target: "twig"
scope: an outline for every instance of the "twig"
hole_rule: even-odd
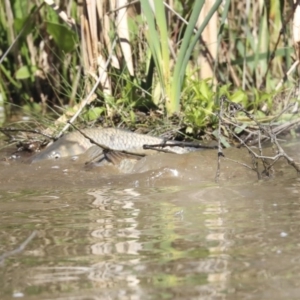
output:
[[[290,165],[298,172],[296,173],[300,173],[300,169],[299,167],[292,158],[287,155],[278,142],[275,135],[275,137],[272,137],[272,142],[276,145],[278,153],[274,156],[272,157],[261,155],[259,155],[254,151],[238,136],[232,131],[231,130],[231,134],[241,142],[256,159],[260,159],[263,161],[265,169],[266,174],[268,175],[271,168],[281,157],[285,158]],[[273,161],[271,164],[264,161],[268,159]]]
[[[271,128],[271,124],[268,128],[257,121],[253,115],[248,112],[240,105],[229,101],[226,97],[222,96],[220,100],[219,130],[219,136],[221,135],[220,130],[222,122],[228,131],[239,141],[241,145],[246,147],[252,157],[253,166],[252,168],[248,166],[247,167],[253,170],[257,173],[259,180],[263,173],[269,177],[271,176],[270,170],[274,172],[273,167],[276,162],[282,157],[299,173],[300,173],[300,168],[296,162],[292,158],[288,156],[282,148],[279,143],[276,135],[281,131],[282,125],[278,126],[275,131]],[[226,101],[236,111],[240,111],[244,112],[246,116],[258,126],[258,140],[257,138],[259,153],[258,155],[252,148],[247,145],[246,141],[241,139],[225,122],[223,118],[223,102]],[[263,133],[265,138],[269,138],[273,144],[276,148],[277,153],[274,157],[264,156],[261,143],[262,139],[261,135]],[[258,162],[259,158],[261,160],[264,170],[260,173],[258,169]],[[300,120],[296,120],[288,124],[291,126],[296,123],[300,121]],[[219,159],[218,160],[218,168],[219,166]]]
[[[269,171],[270,171],[272,167],[273,166],[269,164],[266,160],[263,155],[263,151],[262,148],[260,134],[261,136],[261,131],[258,131],[258,146],[259,152],[262,162],[264,169],[268,173],[266,173],[269,177]]]
[[[277,134],[278,135],[284,131],[288,130],[297,125],[300,124],[300,118],[297,119],[292,121],[286,122],[277,126],[272,129],[274,133],[276,136],[277,140],[281,140],[277,138]],[[254,132],[250,132],[248,136],[244,139],[244,142],[246,142],[252,137],[250,136],[254,134]],[[270,139],[270,137],[265,135],[264,135],[260,137],[262,141]],[[258,138],[257,138],[252,141],[252,145],[254,145],[258,143]],[[234,125],[233,122],[232,125]]]
[[[147,144],[143,145],[143,149],[151,149],[159,151],[163,149],[157,149],[157,147],[165,148],[166,147],[178,147],[187,148],[206,149],[218,149],[218,147],[216,146],[209,146],[193,143],[195,142],[188,143],[190,142],[175,142],[173,143],[169,143],[153,144],[149,145]]]
[[[66,122],[70,125],[81,134],[93,144],[96,145],[104,150],[108,151],[111,150],[113,150],[103,144],[101,144],[97,142],[87,135],[81,130],[76,126],[69,121]]]
[[[53,140],[55,140],[52,136],[44,133],[38,130],[32,129],[22,129],[10,128],[6,128],[0,127],[0,131],[4,134],[11,138],[11,136],[6,133],[9,132],[22,132],[38,134]]]
[[[19,247],[11,251],[6,252],[0,256],[0,265],[4,263],[5,259],[9,257],[19,253],[23,251],[32,239],[36,236],[37,232],[35,229],[30,235]]]
[[[255,172],[255,168],[254,168],[250,166],[245,163],[240,162],[236,160],[226,157],[224,157],[224,160],[230,161],[243,166],[251,170],[254,170]]]
[[[123,5],[113,10],[108,11],[106,14],[108,15],[116,12],[122,9],[127,8],[132,5],[136,4],[140,2],[140,0],[136,0],[131,2],[129,3],[128,3],[125,5]]]
[[[215,182],[219,182],[220,175],[221,161],[221,157],[225,157],[223,153],[223,149],[221,143],[221,127],[222,123],[223,109],[225,96],[221,96],[220,101],[220,109],[219,116],[218,133],[218,147],[217,164],[217,169],[215,178]]]
[[[299,64],[299,60],[297,60],[297,62],[296,60],[285,75],[284,78],[282,78],[275,88],[275,91],[278,91],[282,86],[287,79],[290,74],[294,71]]]
[[[143,149],[150,150],[154,150],[159,152],[168,153],[174,153],[169,150],[165,149],[162,148],[167,147],[172,145],[170,144],[157,144],[149,145],[145,144],[147,145],[143,145]],[[160,148],[162,149],[159,149]]]
[[[299,172],[300,174],[300,169],[298,165],[296,164],[298,163],[295,163],[294,159],[293,159],[287,155],[285,151],[283,150],[281,146],[278,142],[276,138],[275,137],[274,142],[276,146],[279,151],[279,154],[280,156],[285,158],[289,164],[295,168],[298,174]]]
[[[93,139],[87,135],[81,130],[76,126],[68,121],[69,124],[76,130],[81,134],[93,144],[103,149],[103,154],[106,156],[108,152],[113,151],[121,153],[134,155],[137,156],[143,156],[145,155],[141,155],[134,153],[132,153],[129,151],[124,150],[124,151],[115,150],[110,148],[105,145],[98,142],[97,142]]]

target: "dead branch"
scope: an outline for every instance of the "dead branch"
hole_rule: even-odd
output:
[[[35,229],[30,235],[19,247],[11,251],[6,252],[1,255],[0,258],[0,265],[2,265],[4,263],[5,259],[16,254],[18,254],[22,252],[26,247],[33,239],[36,236],[37,232]]]
[[[263,125],[255,119],[255,117],[247,111],[239,104],[234,103],[230,101],[223,95],[220,99],[220,104],[219,123],[218,134],[219,148],[221,144],[221,130],[222,126],[236,139],[240,142],[240,145],[246,147],[252,158],[252,167],[246,164],[235,161],[231,159],[225,158],[226,159],[242,165],[256,172],[259,180],[263,175],[269,177],[274,174],[274,164],[281,158],[283,158],[300,174],[300,164],[296,162],[284,151],[279,142],[277,136],[283,129],[283,125],[272,128],[272,123],[268,125]],[[236,112],[242,112],[258,127],[257,133],[258,153],[255,152],[254,149],[247,144],[248,139],[244,140],[233,131],[238,125],[233,122],[227,122],[235,117],[234,116]],[[263,154],[262,141],[266,138],[270,140],[273,146],[273,148],[276,154],[273,156],[266,156]],[[220,154],[218,157],[218,167],[216,176],[216,180],[219,180],[220,168]],[[286,125],[288,127],[300,123],[299,118]],[[259,160],[262,163],[263,171],[259,173],[258,166]],[[227,115],[224,109],[224,103],[227,103],[228,107]],[[233,129],[228,125],[233,125],[234,129]],[[223,118],[225,114],[226,118]]]

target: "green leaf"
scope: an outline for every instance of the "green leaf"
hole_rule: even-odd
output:
[[[188,126],[185,131],[186,131],[187,134],[192,134],[193,132],[193,128],[190,126]]]
[[[130,114],[130,119],[132,123],[135,123],[136,121],[136,115],[135,114],[131,109]]]
[[[239,126],[237,126],[234,128],[234,132],[237,134],[239,134],[243,131],[244,131],[245,128],[247,128],[247,124],[245,123]]]
[[[59,23],[59,17],[57,13],[54,9],[47,9],[46,22],[55,23]]]
[[[15,18],[14,21],[13,25],[15,29],[16,32],[18,33],[23,29],[24,25],[27,20],[27,16],[26,18]],[[34,28],[36,25],[31,21],[27,24],[25,29],[23,33],[22,32],[22,36],[25,36],[34,30]]]
[[[201,81],[200,84],[200,91],[203,97],[207,100],[211,100],[212,94],[211,88],[210,90],[206,81]]]
[[[31,77],[35,72],[38,69],[34,66],[23,66],[17,70],[15,75],[16,79],[20,79],[19,80],[23,79],[27,79]]]
[[[218,131],[219,130],[214,130],[212,134],[218,139],[220,140],[222,144],[225,148],[229,148],[231,147],[229,143],[228,143],[226,139],[223,135],[219,136]]]
[[[24,113],[37,113],[41,112],[41,106],[37,103],[29,103],[22,106],[22,108]]]
[[[16,1],[12,1],[11,0],[12,4],[14,15],[16,18],[23,18],[23,17],[28,15],[29,7],[30,4],[28,3],[31,1],[17,0]]]
[[[95,107],[90,109],[83,115],[85,116],[83,116],[85,120],[91,121],[95,120],[103,113],[105,109],[102,107]]]
[[[135,36],[139,34],[139,30],[142,23],[142,17],[137,15],[133,18],[128,18],[128,23],[129,33],[136,38],[139,38]]]
[[[141,6],[143,13],[144,13],[147,25],[147,30],[145,30],[145,34],[151,53],[156,69],[158,73],[158,77],[162,88],[162,92],[164,89],[164,79],[162,63],[161,40],[160,35],[157,29],[155,18],[153,14],[152,9],[150,5],[149,0],[141,0]]]
[[[265,118],[266,116],[264,112],[258,110],[257,113],[257,118]]]
[[[74,48],[76,44],[77,37],[76,34],[65,26],[56,23],[46,22],[47,27],[47,31],[53,38],[55,42],[60,49],[65,52],[71,52]]]
[[[179,111],[180,96],[184,80],[186,69],[193,50],[195,46],[199,41],[199,38],[204,30],[213,14],[215,13],[222,2],[221,0],[216,0],[210,10],[207,14],[203,22],[198,29],[196,34],[194,36],[193,32],[197,23],[202,7],[205,1],[203,0],[194,1],[194,4],[191,15],[189,19],[189,23],[187,27],[183,38],[178,56],[176,62],[174,70],[174,76],[172,88],[172,97],[173,107],[171,108],[169,113]]]
[[[236,103],[240,103],[244,104],[247,100],[247,96],[245,92],[241,90],[239,90],[235,92],[231,97],[231,101]]]

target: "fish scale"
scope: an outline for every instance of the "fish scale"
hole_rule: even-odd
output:
[[[93,140],[105,149],[117,151],[121,151],[132,154],[141,155],[150,155],[158,152],[157,150],[147,149],[143,149],[143,145],[153,145],[165,143],[165,140],[162,138],[130,132],[121,129],[111,128],[90,128],[88,129],[83,129],[82,132],[91,139]],[[78,131],[74,131],[65,135],[53,143],[45,149],[32,157],[31,162],[34,162],[46,159],[57,159],[61,157],[65,157],[79,155],[85,152],[94,145],[90,140],[85,137]],[[161,149],[174,153],[181,154],[190,152],[192,149],[178,146],[170,147],[166,146]],[[168,144],[179,143],[175,141],[167,141]]]

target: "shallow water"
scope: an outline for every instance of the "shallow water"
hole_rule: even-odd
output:
[[[0,176],[0,299],[93,299],[299,299],[300,255],[300,205],[299,192],[300,178],[287,166],[281,168],[274,179],[258,181],[253,173],[239,171],[238,167],[224,170],[230,173],[219,185],[213,182],[214,167],[204,153],[180,156],[163,155],[140,163],[144,168],[141,174],[121,174],[113,167],[91,170],[85,170],[80,162],[46,162],[42,164],[30,165],[17,162],[2,162]],[[22,252],[20,246],[33,232],[34,236]],[[290,153],[297,156],[298,146],[294,146]],[[9,252],[16,249],[20,252],[13,255]]]

